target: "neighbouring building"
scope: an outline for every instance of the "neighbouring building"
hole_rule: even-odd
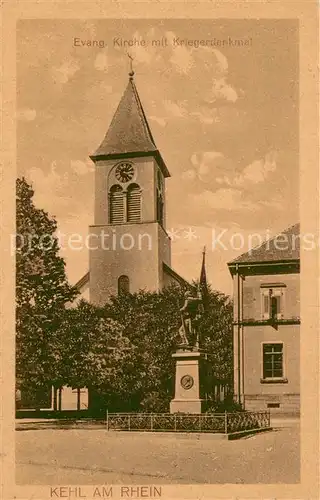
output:
[[[247,410],[270,410],[277,413],[299,414],[300,404],[300,250],[299,242],[300,230],[298,223],[279,235],[235,259],[228,264],[234,285],[234,390],[236,399]]]

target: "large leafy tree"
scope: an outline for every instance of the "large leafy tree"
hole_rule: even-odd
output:
[[[229,296],[217,291],[213,291],[209,286],[207,301],[207,306],[199,324],[200,337],[202,347],[209,356],[209,361],[212,367],[215,380],[223,382],[230,386],[232,385],[233,369],[233,334],[232,330],[233,314],[233,306]]]
[[[24,178],[18,178],[16,184],[16,328],[17,332],[16,341],[16,367],[17,377],[21,382],[22,386],[31,386],[33,391],[40,389],[48,383],[60,384],[56,355],[57,330],[66,303],[73,301],[78,292],[68,284],[65,272],[65,263],[59,254],[59,248],[58,241],[55,235],[57,224],[56,220],[43,210],[36,207],[33,201],[34,191]]]
[[[183,303],[183,290],[179,287],[172,286],[159,293],[154,293],[142,291],[135,294],[120,295],[111,299],[104,309],[106,317],[113,319],[123,326],[123,333],[130,342],[131,348],[121,371],[118,381],[113,390],[119,394],[117,409],[129,410],[167,411],[173,395],[174,385],[174,363],[172,355],[179,340],[178,331],[180,324],[180,314],[179,309]],[[203,348],[208,354],[209,363],[212,367],[211,385],[216,382],[232,386],[232,305],[228,296],[212,291],[209,286],[205,310],[199,324]],[[196,291],[197,282],[192,285]],[[121,400],[121,409],[118,405]]]
[[[166,411],[172,395],[174,374],[174,363],[171,356],[176,346],[179,323],[179,306],[182,300],[183,291],[178,287],[170,287],[159,293],[154,293],[142,291],[135,294],[123,294],[112,298],[110,303],[105,306],[105,314],[123,325],[124,335],[129,339],[132,346],[131,355],[128,361],[123,367],[121,378],[121,402],[123,409],[158,411]]]
[[[103,395],[105,405],[113,404],[114,398],[121,398],[122,375],[123,367],[130,362],[133,347],[123,333],[123,326],[116,320],[106,317],[104,310],[81,299],[76,308],[70,308],[65,310],[57,332],[58,340],[56,344],[59,361],[58,371],[64,384],[73,387],[88,387],[92,405],[92,394],[100,395],[98,403],[101,404],[101,395]]]
[[[16,188],[16,241],[17,245],[16,260],[16,287],[17,307],[19,308],[32,305],[43,311],[54,310],[58,307],[64,307],[67,301],[72,301],[77,294],[76,290],[68,284],[65,272],[65,262],[59,254],[59,247],[58,240],[55,235],[57,228],[57,221],[43,210],[35,207],[33,200],[34,192],[31,186],[23,179],[17,179]]]

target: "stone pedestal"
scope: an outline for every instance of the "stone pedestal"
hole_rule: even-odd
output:
[[[204,411],[207,403],[205,391],[206,371],[206,354],[198,350],[196,351],[181,349],[172,355],[176,362],[175,377],[175,395],[170,404],[170,413],[200,413]]]

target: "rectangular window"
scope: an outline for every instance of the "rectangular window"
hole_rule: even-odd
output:
[[[263,344],[263,379],[278,378],[283,378],[283,343],[275,343],[269,344]]]
[[[262,319],[272,319],[274,320],[283,318],[284,304],[284,288],[261,288]]]

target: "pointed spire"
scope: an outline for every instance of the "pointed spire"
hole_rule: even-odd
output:
[[[109,129],[106,134],[104,139],[95,154],[91,156],[91,160],[105,159],[118,157],[151,156],[156,157],[164,176],[169,178],[170,174],[156,146],[148,123],[133,79],[134,73],[132,66],[132,56],[128,55],[130,63],[129,81],[111,122]]]
[[[205,260],[206,247],[204,246],[202,254],[202,263],[200,275],[199,285],[202,297],[204,309],[205,308],[207,307],[208,299],[208,289],[206,273]]]
[[[206,247],[204,246],[202,254],[202,263],[200,275],[200,286],[205,286],[206,288],[207,284],[206,276],[205,259]]]

